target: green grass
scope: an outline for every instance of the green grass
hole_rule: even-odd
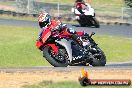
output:
[[[118,15],[121,11],[121,8],[124,7],[124,1],[122,0],[92,0],[92,6],[97,12],[104,11],[102,12],[106,11],[110,11],[106,13],[114,12],[112,11],[118,12]],[[76,0],[61,0],[63,1],[58,0],[41,0],[39,1],[44,2],[48,3],[46,2],[51,3],[58,3],[58,1],[60,1],[60,4],[65,4],[72,5],[73,6]]]
[[[93,0],[92,3],[94,6],[95,4],[101,6],[99,5],[103,6],[101,5],[105,5],[112,6],[110,5],[114,6],[113,5],[117,6],[121,6],[123,2],[123,0]],[[38,1],[48,3],[58,3],[58,1],[63,4],[74,4],[76,0],[36,0]],[[6,1],[4,2],[0,2],[0,4],[5,5],[11,5],[15,3],[14,1]]]
[[[132,45],[131,47],[132,43],[132,38],[128,38],[118,37],[103,35],[104,36],[96,36],[96,34],[94,38],[95,40],[99,45],[100,48],[101,46],[101,48],[105,53],[107,57],[107,61],[110,62],[123,62],[132,61]]]
[[[124,1],[122,0],[93,0],[92,5],[92,6],[95,10],[95,11],[97,14],[98,15],[114,16],[120,17],[121,15],[122,7],[124,7]]]
[[[111,8],[112,7],[122,7],[124,5],[124,1],[122,0],[93,0],[92,5],[95,6],[95,4],[98,8],[98,6],[102,6],[103,8],[103,6]]]
[[[39,19],[37,17],[27,16],[18,16],[6,15],[0,15],[0,18],[5,19],[9,19],[22,20],[27,20],[30,21],[28,20],[33,21],[37,21]]]
[[[0,26],[0,67],[23,67],[40,66],[46,66],[50,64],[42,57],[42,52],[41,52],[37,49],[35,45],[36,45],[36,41],[39,30],[39,28],[25,27],[6,26],[5,26]],[[128,39],[120,37],[115,37],[99,35],[95,35],[94,40],[98,43],[101,48],[105,53],[107,57],[107,62],[117,62],[132,61],[132,46],[131,48],[132,43],[132,39]]]
[[[5,2],[0,1],[0,5],[4,5],[11,6],[15,5],[15,3],[10,1],[3,1]]]
[[[42,53],[37,49],[35,45],[37,37],[38,34],[37,34],[39,30],[36,29],[38,28],[24,27],[7,26],[0,26],[0,67],[24,67],[35,66],[39,66],[48,65],[48,64],[44,59],[42,56]]]
[[[75,1],[75,0],[38,0],[45,3],[58,3],[58,2],[59,1],[59,3],[63,4],[71,4],[72,5]]]
[[[43,81],[37,84],[31,85],[24,85],[23,88],[85,88],[83,87],[78,83],[80,82],[76,83],[78,82],[61,82],[55,83],[51,81]],[[131,88],[132,86],[86,86],[88,87],[84,87],[87,88]]]
[[[105,6],[103,5],[110,6],[114,6],[112,5],[117,6],[122,6],[123,2],[123,0],[93,0],[92,3],[94,6],[95,4],[99,6]],[[47,2],[53,3],[57,3],[59,1],[59,2],[65,4],[63,3],[68,4],[74,4],[76,0],[39,0],[39,1],[48,3]]]

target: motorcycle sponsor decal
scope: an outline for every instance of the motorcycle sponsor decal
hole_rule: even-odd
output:
[[[46,32],[42,40],[43,42],[44,44],[45,42],[49,37],[51,34],[51,32],[49,31],[47,32]]]
[[[123,85],[124,86],[130,86],[131,84],[131,80],[129,79],[89,79],[89,77],[88,72],[83,69],[82,68],[81,75],[78,79],[81,85],[84,86],[92,85],[96,85],[103,86],[101,85],[108,86],[112,86],[110,85],[114,86],[113,85],[119,86]]]
[[[123,80],[119,79],[112,79],[114,80],[110,79],[112,80],[104,79],[102,80],[91,80],[91,83],[89,84],[94,85],[130,85],[130,82],[132,81],[125,79],[121,79]]]
[[[78,57],[73,57],[73,60],[76,60],[82,58],[82,56],[76,56]]]

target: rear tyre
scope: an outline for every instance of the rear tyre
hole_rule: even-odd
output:
[[[63,55],[59,52],[59,55],[62,55],[62,60],[61,58],[60,60],[59,56],[53,55],[52,50],[52,48],[48,46],[44,48],[43,51],[43,57],[47,58],[46,59],[52,66],[57,67],[67,67],[68,65],[68,61],[65,55],[66,53],[65,49],[63,49],[63,51],[64,55]]]

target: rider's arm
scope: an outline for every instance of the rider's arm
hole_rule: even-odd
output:
[[[60,23],[59,25],[55,27],[54,31],[60,31],[68,27],[67,26],[67,25],[63,23]]]
[[[62,22],[59,26],[60,30],[62,30],[68,27],[67,26],[67,25],[63,23]]]

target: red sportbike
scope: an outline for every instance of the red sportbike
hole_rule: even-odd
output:
[[[89,65],[96,66],[105,66],[106,62],[106,57],[104,53],[97,45],[93,39],[91,38],[94,33],[91,33],[91,35],[86,34],[88,33],[80,32],[75,32],[74,34],[70,33],[68,28],[66,27],[65,27],[62,29],[60,29],[59,25],[61,24],[58,22],[54,22],[54,24],[46,28],[43,32],[42,37],[38,40],[37,40],[36,44],[37,48],[43,51],[43,56],[49,63],[55,67],[67,67],[68,65],[73,66],[80,65],[85,66],[91,64]]]

